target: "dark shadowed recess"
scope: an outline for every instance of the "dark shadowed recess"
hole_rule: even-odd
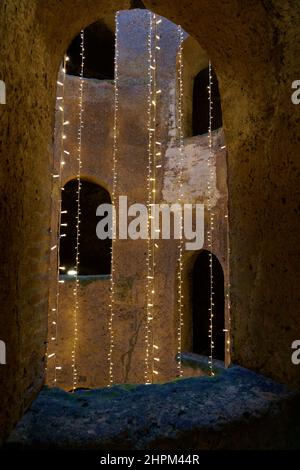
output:
[[[209,69],[207,68],[198,73],[194,80],[193,97],[193,135],[201,135],[208,132],[209,124],[209,102],[208,98],[209,74]],[[217,77],[213,69],[212,70],[212,131],[222,127],[222,115],[221,102]]]
[[[210,356],[210,339],[208,335],[210,320],[210,305],[211,283],[210,253],[204,249],[198,256],[195,262],[193,270],[193,352],[198,354]],[[213,357],[220,360],[224,360],[225,346],[224,321],[224,276],[222,267],[215,255],[212,255],[213,303],[213,338],[214,344]]]
[[[114,79],[114,65],[115,43],[114,31],[102,21],[97,21],[84,29],[84,47],[85,51],[84,72],[83,74],[85,78],[106,79]],[[80,34],[74,38],[67,51],[67,55],[69,58],[66,69],[66,72],[70,75],[80,76],[81,64],[81,46],[81,39]]]
[[[111,268],[111,239],[102,240],[98,239],[96,233],[96,226],[100,219],[96,214],[96,210],[99,205],[105,203],[111,203],[109,192],[99,185],[82,179],[80,194],[80,207],[81,211],[80,222],[80,241],[79,275],[103,275],[110,274]],[[62,193],[62,211],[68,211],[62,214],[62,223],[67,223],[67,226],[63,226],[62,232],[67,235],[61,238],[60,251],[60,266],[65,267],[64,274],[71,269],[75,269],[76,261],[77,211],[78,207],[77,198],[78,184],[77,180],[71,180],[66,184]]]

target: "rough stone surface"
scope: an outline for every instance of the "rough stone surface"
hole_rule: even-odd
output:
[[[115,386],[109,389],[96,389],[92,391],[78,391],[72,394],[56,389],[43,389],[26,414],[12,433],[7,443],[8,447],[27,448],[100,449],[104,450],[117,449],[166,449],[170,450],[205,449],[239,449],[300,448],[299,395],[291,392],[287,388],[254,373],[239,367],[233,367],[218,376],[185,379],[161,385]]]
[[[298,388],[300,384],[299,368],[291,363],[291,342],[299,336],[299,286],[300,268],[298,244],[300,228],[299,159],[300,108],[291,103],[291,82],[300,77],[300,4],[290,0],[252,0],[248,2],[197,0],[145,0],[146,6],[179,24],[201,44],[214,64],[220,85],[225,136],[228,149],[229,214],[231,254],[230,263],[233,337],[232,356],[235,362]],[[1,199],[0,211],[1,295],[0,333],[7,346],[7,365],[0,368],[1,409],[1,436],[5,436],[34,398],[44,381],[44,358],[47,333],[47,306],[51,180],[50,169],[57,73],[62,56],[74,36],[84,27],[118,8],[128,8],[128,2],[100,0],[51,0],[44,2],[37,0],[3,0],[0,4],[0,77],[7,85],[7,104],[0,107]]]
[[[118,179],[117,194],[128,196],[128,202],[147,203],[147,151],[148,135],[146,109],[148,95],[147,40],[149,13],[143,9],[119,13],[119,89],[118,160],[117,165]],[[114,330],[115,334],[114,375],[117,383],[144,383],[146,278],[147,241],[123,241],[117,239],[114,244],[116,273],[118,278]],[[222,265],[227,286],[228,279],[227,192],[226,150],[221,148],[224,144],[224,133],[220,130],[213,133],[213,156],[209,159],[208,134],[184,138],[183,203],[203,203],[207,208],[208,168],[209,160],[214,170],[211,182],[213,195],[212,202],[215,215],[215,230],[212,250]],[[156,201],[171,204],[178,202],[178,181],[181,155],[179,150],[178,133],[176,122],[178,94],[175,87],[178,40],[177,26],[164,19],[160,25],[161,49],[157,61],[158,86],[162,90],[157,109],[157,129],[163,155],[159,162],[163,167],[156,174],[157,189]],[[78,386],[91,388],[105,386],[108,382],[108,374],[110,281],[106,278],[86,279],[80,277],[78,327],[79,334],[76,357],[76,366],[78,373]],[[81,177],[103,186],[112,193],[112,168],[114,87],[112,81],[85,79],[83,86],[83,120],[81,158],[82,162]],[[157,281],[153,332],[155,342],[159,347],[156,383],[171,380],[176,376],[177,330],[177,277],[178,240],[158,240],[159,248],[156,252],[156,275]],[[48,353],[47,384],[53,385],[55,366],[62,367],[56,371],[56,385],[69,391],[72,387],[72,355],[74,332],[74,279],[59,285],[59,297],[58,314],[51,309],[56,306],[57,282],[57,255],[55,250],[51,252],[50,267]],[[55,178],[53,191],[52,246],[57,243],[58,202],[61,187],[77,174],[77,147],[79,78],[66,75],[64,83],[64,121],[71,123],[62,130],[66,137],[63,149],[71,153],[65,157],[61,181]],[[193,283],[191,274],[198,251],[185,251],[183,279],[185,294],[183,313],[184,320],[183,351],[192,351],[192,299]],[[186,60],[184,83],[189,90],[196,69],[207,66],[198,62],[190,64],[194,56],[188,47],[190,41],[187,37],[182,57]],[[59,172],[61,153],[61,112],[57,109],[54,158],[55,174]],[[57,321],[57,341],[51,340],[56,334],[52,320]],[[208,250],[208,241],[205,235],[204,248]],[[199,47],[193,52],[203,56]],[[228,309],[225,322],[228,327]]]
[[[300,281],[299,254],[298,250],[300,197],[299,189],[300,161],[298,157],[300,106],[294,106],[291,101],[291,82],[300,75],[300,37],[299,33],[300,5],[288,0],[280,1],[276,0],[241,2],[219,0],[214,2],[199,1],[164,0],[159,2],[146,0],[145,5],[176,23],[180,23],[186,31],[198,41],[212,61],[217,74],[220,89],[225,137],[228,153],[228,177],[230,244],[230,268],[232,315],[232,361],[299,388],[300,384],[299,368],[291,363],[291,343],[300,335],[298,286]]]

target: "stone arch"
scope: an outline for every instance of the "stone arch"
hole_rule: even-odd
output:
[[[193,98],[192,121],[192,136],[207,134],[209,127],[209,111],[208,88],[210,82],[209,77],[209,67],[206,68],[198,72],[194,79],[193,86]],[[218,80],[213,67],[211,69],[211,97],[212,101],[211,130],[213,131],[222,128],[222,113]]]
[[[184,40],[182,53],[183,63],[183,108],[184,130],[184,135],[188,137],[193,135],[192,129],[193,127],[193,93],[194,81],[197,74],[208,66],[208,58],[206,53],[196,40],[191,36],[189,36]]]
[[[85,78],[89,78],[109,80],[114,80],[114,22],[109,18],[104,21],[101,20],[91,24],[84,29],[85,64],[83,74]],[[81,61],[80,48],[81,39],[80,34],[75,36],[68,48],[67,51],[68,60],[66,64],[66,72],[70,75],[80,76]]]
[[[183,103],[184,135],[187,137],[204,134],[208,132],[208,116],[209,112],[208,101],[208,94],[207,89],[209,72],[208,67],[209,61],[206,52],[193,37],[189,36],[184,40],[182,53],[183,61]],[[212,130],[216,130],[222,126],[222,114],[219,89],[217,76],[212,66],[212,90],[213,112]]]
[[[111,239],[99,240],[96,235],[96,225],[99,220],[96,216],[96,210],[99,205],[103,203],[111,204],[111,199],[110,194],[104,187],[92,182],[85,178],[81,178],[80,202],[81,216],[80,243],[80,256],[79,275],[105,275],[110,274],[111,268]],[[61,274],[67,274],[69,270],[74,270],[75,264],[76,228],[77,206],[77,193],[78,183],[76,179],[71,179],[64,186],[64,191],[62,191],[62,211],[68,211],[62,214],[62,222],[68,225],[62,227],[65,237],[61,238],[60,247],[60,265],[66,269]]]
[[[225,336],[224,332],[225,326],[225,296],[224,275],[222,266],[218,259],[213,253],[211,258],[208,250],[201,250],[198,254],[193,266],[192,281],[192,305],[193,329],[192,352],[198,354],[210,356],[210,339],[208,335],[210,319],[210,301],[211,287],[210,283],[211,279],[210,262],[212,258],[213,292],[213,305],[212,309],[213,317],[213,335],[214,347],[212,357],[224,361],[225,357]]]
[[[299,371],[290,364],[290,346],[298,320],[299,302],[298,297],[299,261],[294,250],[300,230],[298,199],[299,184],[296,170],[291,172],[292,167],[298,168],[299,108],[295,109],[290,99],[290,80],[298,76],[300,68],[299,43],[295,29],[300,20],[300,7],[293,4],[272,2],[266,7],[265,2],[250,2],[194,0],[187,5],[180,0],[144,1],[145,5],[174,22],[181,23],[184,29],[203,45],[215,66],[221,91],[225,134],[228,152],[231,258],[230,262],[233,333],[232,343],[233,361],[299,388]],[[6,367],[0,380],[3,399],[1,408],[2,436],[8,432],[43,384],[47,313],[47,285],[49,249],[50,194],[49,161],[53,125],[56,81],[60,61],[68,45],[80,29],[118,8],[130,8],[130,2],[120,0],[114,3],[103,0],[78,0],[71,5],[69,1],[41,3],[36,0],[26,7],[17,0],[3,1],[0,7],[1,39],[1,61],[9,71],[10,108],[5,110],[0,129],[0,152],[4,155],[1,181],[6,203],[1,206],[0,250],[2,255],[1,275],[5,280],[1,289],[1,302],[5,315],[1,315],[0,326],[10,343],[10,359],[14,365],[14,374]],[[276,355],[270,355],[270,349],[277,347]],[[12,54],[12,46],[19,54]],[[28,279],[28,265],[32,270]]]
[[[194,353],[209,356],[210,352],[210,341],[208,337],[210,300],[209,295],[210,285],[209,254],[212,253],[213,263],[213,276],[215,273],[214,285],[216,289],[216,295],[217,303],[216,307],[217,313],[213,326],[215,326],[213,341],[219,345],[215,348],[213,357],[223,361],[226,368],[232,363],[230,352],[226,346],[226,342],[228,338],[226,331],[230,322],[227,293],[228,275],[224,254],[220,253],[220,247],[216,247],[212,252],[209,246],[204,245],[201,250],[193,251],[186,251],[184,254],[183,267],[183,312],[182,349],[184,353]],[[196,346],[195,341],[199,341]]]

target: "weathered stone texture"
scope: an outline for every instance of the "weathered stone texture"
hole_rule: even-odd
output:
[[[121,13],[119,17],[119,89],[117,185],[118,194],[127,196],[129,202],[147,203],[147,158],[148,131],[147,126],[148,70],[147,35],[150,12],[138,10]],[[117,282],[116,289],[116,315],[114,319],[115,348],[114,361],[114,376],[117,383],[144,383],[146,296],[147,282],[146,259],[147,241],[117,240],[114,245]],[[157,114],[157,127],[164,152],[161,159],[162,169],[157,170],[157,202],[172,204],[178,201],[178,181],[181,158],[176,127],[176,115],[178,95],[175,91],[178,33],[177,26],[164,19],[160,26],[161,48],[157,63],[159,87],[162,91]],[[79,340],[76,357],[79,387],[94,387],[108,385],[108,363],[109,335],[108,324],[110,299],[109,294],[110,283],[108,279],[94,280],[81,278],[79,296]],[[82,172],[82,177],[101,184],[111,192],[112,188],[113,109],[114,91],[112,82],[86,79],[83,86]],[[158,354],[160,361],[156,368],[159,374],[154,381],[163,382],[174,378],[176,374],[177,332],[178,323],[177,296],[178,240],[158,241],[159,247],[156,253],[156,276],[155,322],[153,329],[155,342],[160,348]],[[49,360],[47,384],[53,385],[54,367],[59,366],[56,385],[70,390],[72,386],[72,363],[71,359],[74,333],[74,279],[59,285],[58,338],[56,342],[51,341],[53,328],[50,324],[56,315],[51,313],[57,291],[56,272],[56,257],[54,252],[51,262],[51,286],[49,308],[49,353],[57,353],[55,361],[53,355]],[[222,130],[213,133],[213,154],[212,204],[215,213],[216,225],[214,232],[213,251],[222,264],[227,283],[227,197],[226,152]],[[207,208],[207,192],[209,176],[209,161],[208,134],[185,139],[183,178],[184,203],[203,203]],[[64,120],[71,122],[63,131],[66,136],[64,147],[71,155],[64,158],[66,162],[63,168],[62,185],[77,174],[77,150],[79,83],[79,77],[65,76]],[[185,251],[184,278],[185,299],[184,304],[184,350],[192,351],[192,286],[191,272],[198,251]],[[61,112],[57,111],[55,165],[58,173],[61,151]],[[57,212],[52,224],[53,246],[56,242]],[[183,55],[187,62],[191,60],[188,49]],[[55,197],[59,198],[59,180]],[[203,248],[208,249],[207,236]],[[184,76],[184,83],[190,79]],[[56,201],[53,209],[57,211]]]
[[[300,444],[299,437],[299,393],[293,393],[286,387],[278,384],[269,379],[239,367],[233,367],[213,378],[209,377],[189,378],[161,385],[116,386],[110,388],[87,391],[78,391],[73,394],[68,394],[58,389],[43,389],[27,413],[10,436],[7,444],[9,449],[94,449],[101,450],[142,449],[184,451],[188,450],[255,449],[299,449]]]
[[[145,5],[179,24],[202,45],[215,66],[221,91],[225,137],[228,148],[229,212],[231,256],[230,264],[233,336],[232,355],[233,361],[299,388],[299,369],[290,362],[291,342],[299,336],[299,195],[299,108],[290,103],[291,82],[300,77],[300,6],[296,1],[284,0],[238,2],[234,0],[222,1],[145,0]],[[6,435],[40,388],[44,373],[44,359],[47,324],[47,301],[51,182],[50,173],[51,138],[53,131],[57,72],[63,54],[73,37],[84,27],[118,8],[128,8],[126,1],[110,2],[103,0],[50,0],[46,2],[35,0],[3,0],[0,4],[0,78],[7,84],[7,104],[0,107],[1,203],[0,251],[1,255],[1,312],[0,323],[1,339],[7,343],[8,365],[0,368],[1,406],[1,436]],[[165,253],[173,256],[166,246]]]

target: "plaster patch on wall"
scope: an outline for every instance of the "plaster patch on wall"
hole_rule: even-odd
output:
[[[184,144],[183,190],[185,203],[205,203],[207,194],[207,183],[209,175],[209,169],[208,164],[209,156],[209,152],[207,135],[185,139]],[[179,195],[179,189],[178,180],[180,168],[180,154],[178,142],[171,144],[166,151],[165,160],[166,160],[162,193],[164,202],[171,203],[178,201]],[[217,187],[216,160],[214,157],[213,162],[213,169],[214,171],[212,184],[213,194],[212,205],[216,205],[221,195]],[[213,136],[213,148],[215,153],[221,147],[222,143],[221,130],[217,130]]]

